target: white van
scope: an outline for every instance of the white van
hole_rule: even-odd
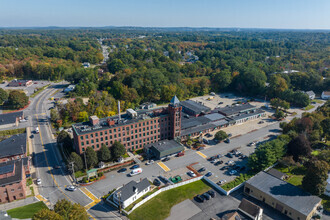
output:
[[[132,176],[136,175],[141,174],[143,170],[141,169],[143,168],[139,168],[135,169],[130,172],[130,176]]]
[[[37,126],[35,131],[37,135],[39,132],[39,128]]]

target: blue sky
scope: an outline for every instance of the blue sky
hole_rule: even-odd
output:
[[[109,0],[0,0],[0,27],[23,27],[46,26],[82,26],[86,27],[95,26],[137,26],[160,27],[228,27],[251,28],[272,28],[295,29],[330,29],[330,0],[115,0],[117,1]]]

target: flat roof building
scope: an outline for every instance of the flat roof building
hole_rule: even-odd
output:
[[[163,140],[145,146],[145,150],[149,156],[154,157],[157,159],[160,159],[171,155],[176,154],[183,151],[184,149],[184,147],[179,143],[174,140]]]
[[[205,106],[201,103],[196,102],[191,100],[184,100],[186,101],[181,101],[180,104],[182,107],[182,111],[192,116],[197,117],[202,114],[205,114],[211,111],[211,109],[209,107]]]
[[[109,147],[116,141],[121,142],[126,148],[128,150],[134,151],[138,149],[143,149],[143,146],[149,144],[166,139],[173,139],[180,136],[181,132],[181,112],[182,108],[179,104],[180,102],[175,95],[167,107],[160,108],[135,111],[131,109],[128,110],[126,114],[119,115],[100,119],[96,116],[91,116],[90,121],[79,123],[72,125],[74,140],[74,146],[77,153],[82,154],[88,146],[92,147],[95,151],[99,150],[102,144],[104,144]]]
[[[19,120],[23,119],[24,117],[23,111],[18,111],[20,112],[16,112],[10,113],[0,114],[0,129],[13,127],[17,127],[19,123]]]
[[[262,201],[292,219],[299,220],[310,220],[315,213],[318,207],[321,203],[321,199],[306,192],[301,189],[274,176],[263,171],[262,171],[247,181],[244,186],[244,193],[258,200]]]
[[[10,83],[9,81],[8,87],[18,87],[22,86],[26,87],[31,85],[33,84],[32,80],[19,80],[16,79],[12,80]]]
[[[6,162],[6,161],[19,159],[25,157],[26,157],[27,143],[26,145],[27,139],[27,133],[24,133],[20,134],[14,135],[0,142],[0,163],[2,162]]]
[[[223,115],[228,117],[234,115],[238,115],[236,114],[248,112],[256,109],[257,107],[250,104],[251,103],[247,103],[245,104],[236,104],[231,106],[227,106],[222,108],[219,108],[215,109],[217,112]]]

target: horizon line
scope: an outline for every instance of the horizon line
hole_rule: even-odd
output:
[[[186,28],[187,29],[245,29],[270,30],[309,30],[318,31],[316,30],[325,31],[330,31],[330,29],[322,28],[280,28],[260,27],[209,27],[205,26],[201,27],[178,26],[129,26],[131,25],[117,26],[110,25],[106,26],[57,26],[52,25],[48,26],[0,26],[0,29],[36,29],[43,28],[45,29],[50,28],[48,29],[55,28],[63,29],[68,28],[96,28],[94,29],[101,28],[141,28],[150,29],[154,28],[159,29],[171,29],[175,28],[182,29]]]

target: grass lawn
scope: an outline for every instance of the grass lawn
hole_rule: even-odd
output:
[[[49,83],[48,85],[46,85],[40,88],[37,88],[39,89],[29,96],[33,98],[40,93],[50,85]]]
[[[192,183],[172,189],[161,193],[144,204],[135,210],[129,215],[129,219],[134,220],[141,220],[139,219],[148,220],[153,220],[153,219],[157,220],[164,219],[169,216],[172,206],[181,202],[187,199],[192,199],[196,195],[204,192],[210,189],[210,186],[209,186],[201,180],[199,180]]]
[[[28,218],[32,218],[35,213],[42,209],[48,209],[46,205],[41,201],[39,202],[24,206],[12,209],[7,211],[8,215],[9,215],[13,218],[24,219]]]
[[[300,187],[302,183],[302,180],[306,171],[306,168],[302,166],[300,167],[291,167],[290,169],[287,167],[276,166],[274,168],[280,171],[289,175],[289,177],[286,181],[289,183],[294,185]]]
[[[132,209],[134,205],[138,203],[148,196],[154,193],[159,189],[157,187],[155,188],[151,191],[147,193],[143,196],[127,207],[125,209],[126,211],[130,211]]]
[[[315,102],[320,104],[324,102],[322,101],[317,99],[313,99],[312,102]]]
[[[315,107],[313,105],[309,105],[305,107],[304,110],[306,110],[306,111],[311,109]]]

